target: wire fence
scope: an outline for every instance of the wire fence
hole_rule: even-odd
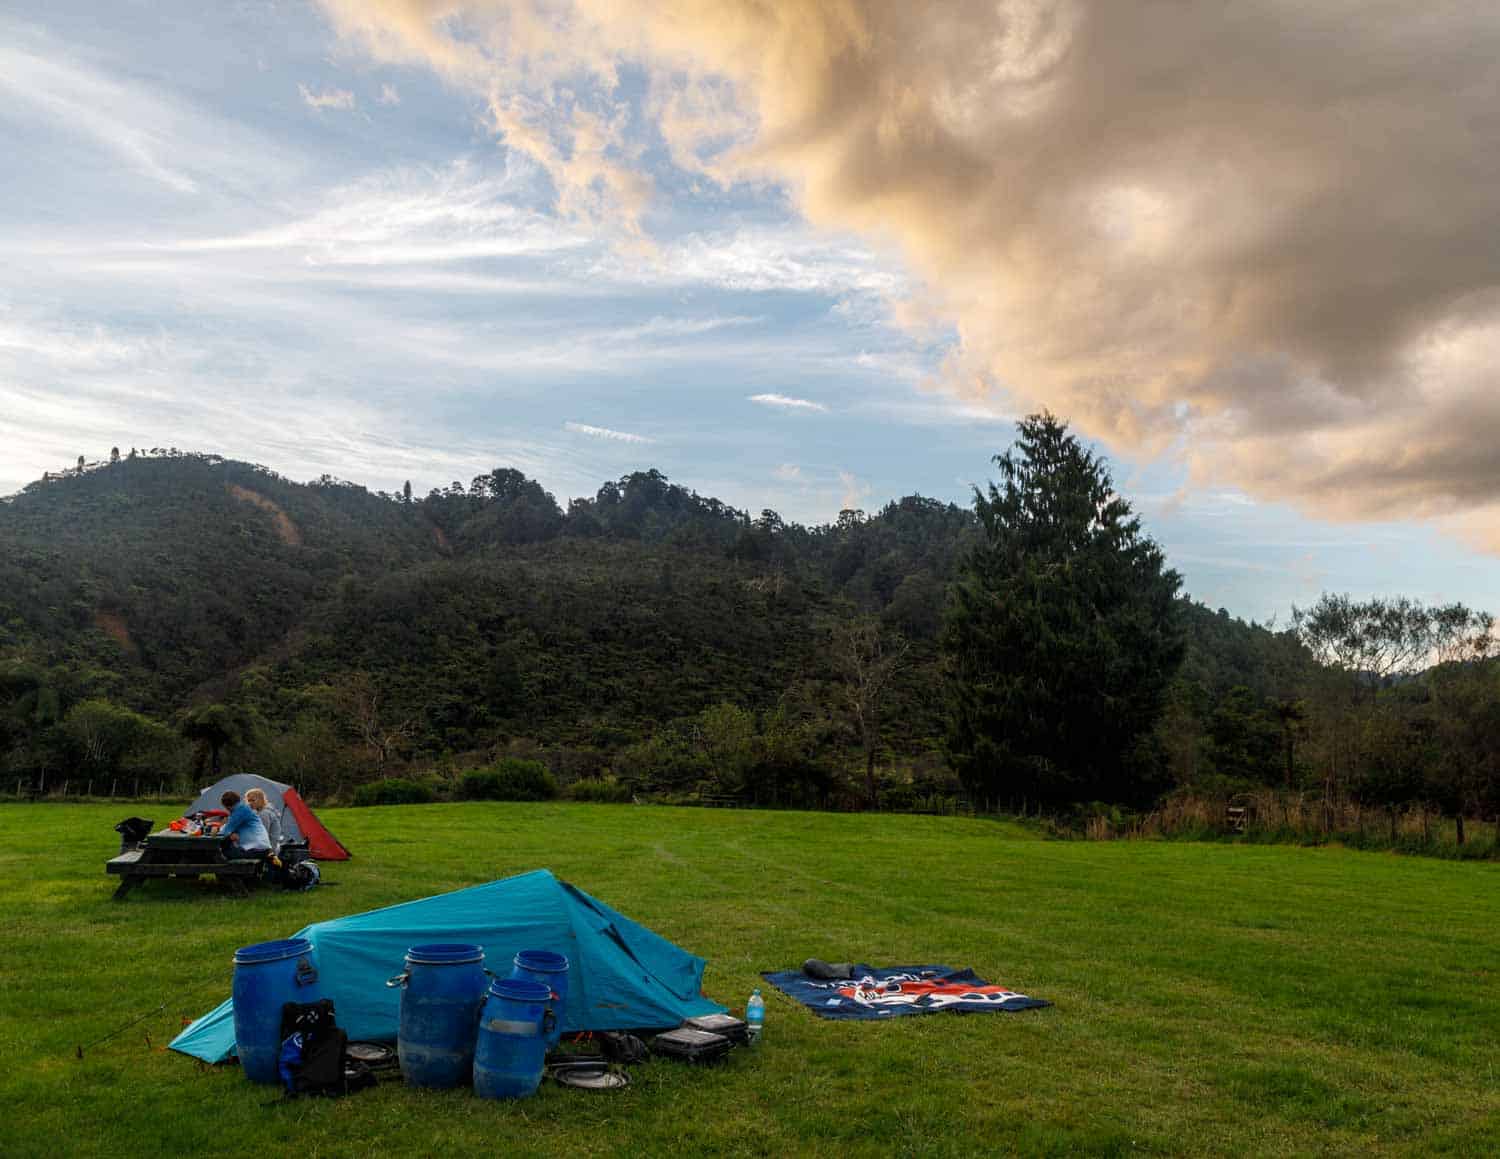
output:
[[[196,791],[187,783],[179,780],[141,776],[97,778],[81,777],[49,777],[42,775],[32,778],[24,777],[8,778],[0,783],[0,800],[37,802],[54,801],[82,802],[104,800],[155,801],[178,800],[196,795]]]

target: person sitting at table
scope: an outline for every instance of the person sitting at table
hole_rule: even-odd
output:
[[[283,840],[280,814],[274,809],[270,807],[265,793],[260,788],[250,788],[245,795],[244,801],[256,814],[266,831],[270,849],[274,852],[279,850]]]
[[[231,789],[221,794],[221,804],[229,813],[219,831],[219,836],[230,838],[223,855],[230,859],[244,859],[261,858],[272,852],[266,830],[259,817],[248,805],[241,801],[240,795]]]

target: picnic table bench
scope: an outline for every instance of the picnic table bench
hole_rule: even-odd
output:
[[[112,898],[121,900],[136,886],[149,878],[215,876],[217,880],[229,883],[238,895],[248,895],[251,886],[258,883],[264,864],[260,859],[228,859],[224,853],[229,839],[215,836],[190,836],[165,830],[148,836],[140,847],[122,853],[106,862],[106,873],[122,878]]]

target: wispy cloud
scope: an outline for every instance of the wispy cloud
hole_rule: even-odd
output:
[[[848,471],[840,470],[838,474],[843,490],[841,498],[841,506],[845,509],[858,509],[864,501],[873,494],[873,488],[871,484]]]
[[[512,201],[516,186],[510,178],[475,177],[466,163],[458,162],[441,169],[401,169],[377,173],[352,184],[327,191],[319,208],[282,224],[250,232],[178,241],[166,247],[181,252],[212,252],[242,250],[297,250],[305,263],[313,265],[387,265],[428,264],[553,252],[587,244],[589,237]]]
[[[337,110],[352,110],[356,104],[356,97],[351,91],[334,88],[330,88],[319,91],[310,90],[305,83],[299,83],[298,88],[303,102],[309,107],[316,110],[332,109]]]
[[[633,444],[652,444],[657,440],[644,436],[593,425],[568,421],[563,424],[564,430],[594,438]]]
[[[895,297],[905,293],[907,282],[893,266],[881,262],[871,250],[852,241],[820,236],[803,227],[794,225],[780,228],[748,227],[731,232],[714,231],[689,234],[658,245],[645,255],[628,250],[613,250],[594,258],[590,275],[643,284],[674,285],[708,284],[736,292],[784,292]]]
[[[40,367],[89,370],[140,364],[160,359],[170,351],[181,352],[181,347],[162,334],[144,337],[112,332],[99,325],[72,329],[54,326],[39,326],[0,316],[0,368],[18,369],[24,363]]]
[[[798,481],[802,475],[802,470],[799,465],[791,463],[782,463],[772,472],[776,478],[788,482]]]
[[[762,317],[737,316],[716,316],[695,318],[656,316],[639,325],[617,329],[609,336],[615,340],[626,341],[640,339],[691,337],[729,328],[752,326],[764,321]]]
[[[167,103],[131,90],[95,70],[51,54],[32,53],[14,44],[0,44],[0,90],[76,133],[83,135],[130,164],[134,169],[178,193],[196,193],[199,185],[190,175],[163,160],[174,153],[166,126],[174,117]]]
[[[829,408],[823,404],[806,399],[796,398],[773,392],[749,396],[749,401],[768,406],[791,410],[800,410],[818,412],[826,412]]]
[[[1016,422],[1019,416],[1001,407],[963,400],[946,393],[872,398],[859,403],[858,410],[912,426],[942,427],[946,426],[967,427],[979,425],[1002,425]]]
[[[61,46],[30,28],[0,23],[0,119],[25,119],[27,112],[39,115],[63,130],[63,142],[70,136],[82,137],[159,185],[180,194],[198,194],[201,184],[194,172],[216,175],[220,181],[243,168],[232,160],[234,151],[257,152],[242,132],[201,118],[145,86],[115,78],[95,65],[72,58]]]
[[[383,83],[377,102],[382,105],[392,106],[401,104],[401,98],[398,90],[393,84]]]

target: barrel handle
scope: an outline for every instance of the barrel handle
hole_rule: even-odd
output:
[[[317,970],[306,957],[301,957],[296,968],[295,981],[298,986],[311,985],[319,979]]]
[[[557,1021],[556,1015],[554,1009],[549,1005],[544,1010],[542,1021],[542,1031],[544,1036],[550,1033],[555,1026]]]
[[[404,988],[410,976],[409,972],[403,972],[387,980],[385,984],[389,988]]]

